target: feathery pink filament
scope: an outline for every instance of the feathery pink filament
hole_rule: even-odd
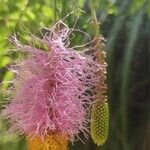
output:
[[[86,128],[88,115],[87,107],[87,103],[90,103],[92,96],[89,91],[92,91],[93,86],[98,83],[99,77],[96,76],[96,72],[100,67],[92,58],[92,56],[79,53],[73,49],[66,47],[64,40],[68,38],[69,29],[66,27],[58,32],[52,32],[49,37],[45,35],[40,41],[48,46],[48,51],[46,51],[29,46],[23,46],[14,38],[13,40],[17,46],[24,52],[28,54],[28,58],[24,59],[20,64],[17,65],[16,73],[17,71],[16,77],[13,82],[12,91],[13,95],[12,100],[9,104],[5,106],[5,110],[1,113],[4,116],[11,119],[11,131],[16,132],[20,132],[23,134],[34,135],[38,136],[43,137],[52,132],[59,132],[63,134],[69,135],[69,137],[74,138],[81,130],[83,133]]]

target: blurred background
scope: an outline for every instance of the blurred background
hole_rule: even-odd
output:
[[[106,47],[108,68],[108,94],[110,109],[110,119],[109,136],[107,141],[102,147],[97,147],[90,138],[88,140],[83,138],[85,144],[79,141],[75,142],[74,145],[70,144],[70,150],[150,150],[150,0],[94,0],[94,6],[98,19],[101,23],[100,26],[100,31],[107,41],[106,42]],[[73,27],[79,15],[79,19],[76,25],[76,28],[88,33],[90,36],[94,36],[93,29],[91,25],[91,13],[88,0],[0,0],[0,83],[11,80],[13,78],[13,74],[7,70],[8,68],[13,61],[18,57],[18,53],[14,52],[11,52],[12,46],[7,39],[15,33],[21,35],[20,41],[25,42],[29,39],[29,32],[39,35],[39,30],[44,27],[50,27],[57,21],[73,11],[76,11],[65,19],[65,21],[69,27]],[[0,150],[26,150],[26,146],[24,138],[14,135],[7,134],[8,128],[5,121],[1,119],[0,122]],[[87,42],[87,37],[83,38],[84,36],[77,34],[71,41],[71,45],[79,45]],[[6,90],[9,85],[7,82],[0,85],[0,105],[2,110],[2,106],[5,102],[4,90]]]

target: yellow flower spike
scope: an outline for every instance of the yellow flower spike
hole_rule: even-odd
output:
[[[104,144],[107,139],[108,135],[109,121],[109,109],[107,101],[105,100],[106,101],[101,101],[94,104],[93,103],[91,114],[91,135],[93,140],[98,146]]]
[[[104,144],[107,139],[108,135],[109,121],[109,108],[107,100],[107,84],[105,83],[106,79],[107,69],[106,70],[107,64],[105,60],[106,58],[106,54],[104,50],[105,45],[104,42],[105,41],[103,37],[101,36],[97,37],[96,36],[93,43],[94,45],[93,49],[97,54],[96,61],[101,65],[101,69],[97,72],[97,76],[100,76],[100,82],[97,83],[101,86],[99,86],[95,87],[96,96],[94,101],[96,102],[92,105],[91,114],[91,136],[93,140],[98,146]]]
[[[42,138],[37,137],[31,138],[27,138],[28,150],[68,150],[68,143],[69,143],[67,138],[65,138],[67,137],[60,134],[54,134],[54,133],[50,135],[45,138],[45,140],[40,139]]]

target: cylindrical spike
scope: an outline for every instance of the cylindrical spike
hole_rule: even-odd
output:
[[[93,103],[91,114],[91,135],[93,140],[98,146],[104,144],[107,139],[108,135],[109,121],[109,109],[107,101],[106,100],[104,101],[100,101],[94,104]]]

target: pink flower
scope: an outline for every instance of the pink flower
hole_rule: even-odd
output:
[[[6,105],[2,115],[10,119],[11,125],[10,130],[14,132],[18,132],[23,134],[43,137],[47,135],[52,132],[58,132],[67,135],[72,139],[77,135],[80,131],[85,132],[87,128],[88,118],[89,113],[88,109],[90,105],[91,100],[94,95],[92,90],[94,86],[98,83],[99,77],[96,76],[96,73],[100,66],[94,61],[91,55],[82,54],[78,52],[71,48],[65,47],[65,42],[68,38],[69,32],[70,31],[66,25],[60,30],[56,31],[56,25],[51,30],[50,36],[46,35],[41,39],[38,40],[48,46],[48,51],[41,50],[41,49],[30,46],[23,46],[17,41],[15,37],[12,40],[20,50],[27,54],[27,57],[14,67],[12,66],[16,73],[16,77],[13,81],[13,86],[11,87],[12,99],[8,105]]]

